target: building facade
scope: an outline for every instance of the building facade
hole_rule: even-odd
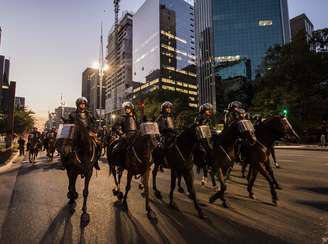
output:
[[[98,69],[90,68],[88,68],[83,72],[82,77],[82,96],[87,98],[87,99],[89,103],[89,111],[93,113],[94,116],[99,117],[101,112],[102,117],[104,115],[105,95],[105,86],[102,86],[102,97],[101,95],[102,104],[100,104],[100,78]]]
[[[133,89],[132,78],[132,39],[133,15],[130,13],[125,13],[120,20],[118,24],[117,33],[118,38],[116,42],[115,33],[115,25],[112,29],[108,36],[107,54],[106,59],[109,69],[108,75],[106,77],[105,82],[106,86],[105,90],[106,100],[105,111],[107,117],[114,113],[118,113],[121,108],[122,103],[128,98]]]
[[[260,64],[268,48],[277,45],[282,45],[288,43],[291,38],[288,11],[288,4],[287,0],[254,0],[250,1],[238,0],[195,0],[195,7],[196,31],[197,69],[200,103],[211,102],[216,108],[216,90],[215,86],[216,82],[214,67],[218,66],[222,60],[247,59],[251,66],[251,78],[254,79]],[[240,74],[245,69],[241,66]]]
[[[194,9],[192,5],[183,0],[146,0],[134,16],[133,21],[134,26],[133,31],[133,81],[140,83],[133,91],[135,97],[142,93],[147,93],[159,89],[168,90],[178,93],[183,93],[189,96],[189,106],[193,107],[197,107],[197,92],[195,56],[195,39],[194,16]]]
[[[292,39],[296,39],[294,38],[301,32],[303,32],[307,41],[309,41],[312,36],[313,30],[314,32],[314,27],[312,23],[308,17],[304,14],[302,14],[295,17],[290,20],[291,31]]]
[[[19,110],[21,110],[25,108],[25,97],[15,97],[15,108]]]

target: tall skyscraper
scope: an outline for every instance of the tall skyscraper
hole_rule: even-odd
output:
[[[132,17],[134,16],[130,13],[125,13],[119,21],[117,29],[117,34],[118,38],[116,43],[115,34],[115,27],[114,25],[108,37],[107,52],[106,60],[109,68],[108,76],[105,77],[106,91],[106,103],[105,107],[107,118],[110,114],[119,112],[122,104],[132,92],[132,30],[133,22]]]
[[[230,62],[235,63],[236,61],[245,60],[250,63],[251,69],[251,78],[254,79],[258,68],[268,48],[275,45],[283,45],[291,40],[288,10],[288,4],[287,0],[253,0],[249,1],[241,0],[195,0],[196,37],[197,61],[197,72],[199,91],[199,97],[200,103],[211,102],[216,106],[216,85],[215,69],[223,62]],[[239,73],[245,73],[243,67]]]
[[[133,31],[133,81],[141,83],[134,90],[135,97],[141,93],[147,93],[159,89],[174,91],[174,92],[187,94],[189,97],[189,106],[193,107],[197,107],[197,90],[196,77],[195,54],[194,9],[192,5],[184,0],[146,0],[134,16],[133,21],[134,26]]]

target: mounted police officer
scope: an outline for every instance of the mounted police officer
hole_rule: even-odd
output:
[[[173,114],[173,105],[171,102],[167,101],[161,105],[160,115],[156,120],[157,124],[158,123],[161,136],[162,136],[164,145],[166,147],[170,145],[174,140],[176,135],[174,119]]]
[[[41,141],[40,142],[41,136],[41,134],[36,127],[34,127],[28,137],[27,147],[27,151],[28,151],[32,142],[36,142],[38,145],[38,147],[40,147]]]
[[[246,114],[245,110],[242,107],[242,103],[238,101],[232,101],[228,106],[227,110],[225,110],[225,126],[229,126],[234,122],[240,120],[244,118]]]
[[[89,134],[92,139],[96,144],[96,149],[99,160],[100,153],[99,150],[99,146],[96,139],[96,120],[92,114],[92,113],[87,110],[88,104],[88,100],[84,97],[79,97],[76,101],[76,109],[74,112],[70,113],[69,118],[67,122],[70,123],[78,124],[79,123],[83,125],[84,127],[88,129],[89,133]],[[97,160],[94,166],[98,171],[100,168]]]
[[[113,153],[117,155],[116,160],[122,168],[123,166],[124,168],[124,164],[126,157],[126,153],[127,151],[133,144],[134,139],[138,131],[139,126],[136,118],[135,109],[134,105],[130,102],[123,102],[122,106],[124,110],[125,114],[122,115],[112,127],[112,131],[118,135],[120,137],[119,141],[117,145],[113,151]]]
[[[161,159],[163,160],[162,165],[166,164],[164,158],[168,149],[171,145],[173,145],[176,135],[174,119],[173,114],[173,105],[171,102],[167,101],[161,105],[160,114],[156,120],[159,126],[159,130],[161,135],[161,141],[160,145],[161,155]]]

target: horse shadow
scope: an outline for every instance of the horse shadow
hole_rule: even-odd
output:
[[[56,216],[49,225],[47,230],[39,242],[40,244],[55,243],[58,238],[60,238],[59,243],[74,243],[73,236],[73,227],[71,219],[74,213],[71,208],[67,205],[65,205],[61,209]],[[79,243],[81,244],[86,243],[84,235],[85,235],[85,226],[80,226],[80,239]],[[64,234],[60,235],[61,228],[63,225],[63,233]]]
[[[119,244],[126,243],[155,243],[158,242],[151,237],[151,236],[143,226],[143,224],[139,221],[128,211],[123,211],[121,207],[121,201],[115,201],[113,205],[114,206],[115,226],[115,235],[116,243],[121,243]]]
[[[298,187],[298,190],[302,190],[309,191],[315,193],[321,194],[323,195],[327,195],[328,197],[328,187]]]
[[[328,212],[328,201],[321,201],[305,200],[296,200],[295,202],[299,204],[300,204],[314,208],[318,210],[325,211],[323,212]]]
[[[59,162],[51,163],[47,163],[33,164],[27,167],[21,167],[20,170],[19,174],[22,175],[28,174],[35,170],[51,171],[52,170],[63,170],[62,163],[58,161]]]

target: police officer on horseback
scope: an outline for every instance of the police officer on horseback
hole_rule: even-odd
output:
[[[173,105],[170,101],[165,101],[161,106],[160,114],[156,120],[159,126],[160,133],[162,137],[162,140],[164,148],[166,148],[171,144],[172,144],[175,138],[176,134],[174,121],[173,112]]]
[[[242,106],[242,103],[238,101],[232,101],[228,106],[227,110],[225,110],[225,126],[229,126],[234,122],[242,119],[245,117],[246,113]]]
[[[89,134],[92,139],[96,144],[96,149],[99,160],[100,151],[98,143],[96,139],[96,129],[97,125],[96,124],[96,120],[92,114],[92,113],[87,110],[88,104],[88,100],[84,97],[79,97],[76,101],[76,109],[74,112],[70,113],[69,118],[67,122],[77,124],[81,124],[86,128],[89,130]],[[100,169],[98,162],[98,160],[96,160],[94,167],[98,170]]]
[[[131,147],[133,144],[134,139],[137,134],[139,126],[136,118],[135,109],[134,105],[130,102],[124,102],[122,105],[123,108],[125,113],[119,118],[113,126],[112,128],[112,132],[119,136],[119,141],[113,152],[115,154],[118,156],[117,161],[120,165],[122,167],[124,167],[125,157],[127,149]]]

